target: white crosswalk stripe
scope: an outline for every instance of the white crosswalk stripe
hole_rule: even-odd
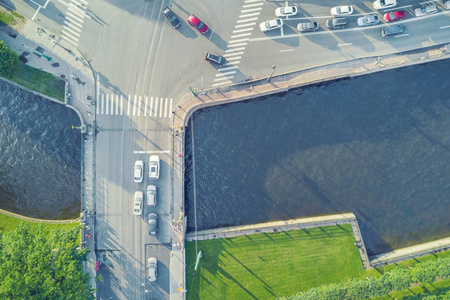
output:
[[[123,115],[139,117],[162,118],[169,118],[173,115],[171,113],[173,110],[173,98],[135,95],[128,95],[128,97],[121,95],[99,93],[97,102],[96,113],[98,115],[123,116]]]
[[[62,34],[62,38],[63,38],[77,47],[85,18],[90,19],[92,18],[87,14],[86,8],[87,2],[83,0],[71,0],[67,5],[67,9],[64,22]]]

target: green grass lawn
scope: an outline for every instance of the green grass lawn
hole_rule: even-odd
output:
[[[350,225],[343,225],[303,230],[296,230],[285,232],[265,234],[258,234],[228,239],[218,239],[198,242],[198,250],[202,250],[203,256],[200,262],[200,267],[193,277],[196,258],[195,247],[195,241],[186,244],[187,274],[187,299],[273,299],[283,296],[289,296],[298,292],[312,287],[354,278],[360,278],[365,274],[355,242]]]
[[[65,81],[50,74],[41,70],[36,69],[29,66],[21,63],[19,71],[17,72],[11,80],[25,87],[58,100],[64,103],[65,87]]]

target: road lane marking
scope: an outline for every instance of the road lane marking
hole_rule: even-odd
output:
[[[79,18],[75,15],[70,12],[67,12],[67,15],[81,23],[84,23],[84,20]],[[70,19],[69,17],[66,18]]]
[[[244,5],[243,4],[243,8],[247,8],[252,7],[261,6],[265,4],[263,2],[259,2],[259,3]]]
[[[257,20],[259,18],[251,18],[243,20],[238,20],[237,23],[241,23],[253,21]]]
[[[450,27],[450,25],[445,26],[439,27],[439,29],[443,29],[448,28]]]
[[[231,36],[231,39],[238,38],[251,35],[253,33],[242,33],[244,34],[240,34]]]
[[[72,39],[78,42],[79,40],[80,39],[76,38],[64,30],[62,31],[65,37],[66,35],[67,37]]]
[[[123,95],[120,95],[120,115],[123,115]]]
[[[352,43],[346,43],[342,44],[338,44],[337,46],[339,47],[352,45]]]
[[[164,117],[167,117],[167,112],[168,98],[165,98],[165,102],[164,113]]]
[[[239,57],[233,57],[227,58],[228,63],[229,62],[232,62],[233,60],[237,60],[242,58],[242,56],[237,56]]]
[[[114,107],[115,103],[114,98],[114,94],[112,94],[111,97],[111,113],[109,114],[114,115]]]
[[[137,116],[140,116],[141,106],[142,99],[140,95],[138,99],[137,110]]]
[[[225,76],[223,77],[214,79],[214,83],[215,82],[226,80],[231,79],[235,76]]]
[[[137,95],[134,95],[133,108],[133,116],[137,115],[136,114],[136,109],[137,103],[136,105],[137,99]]]
[[[156,154],[161,153],[159,154],[171,153],[170,150],[153,151],[144,151],[141,150],[137,151],[133,151],[134,154]]]
[[[290,52],[295,50],[293,49],[289,49],[285,50],[280,50],[280,52]]]
[[[128,102],[127,105],[127,115],[130,115],[131,98],[131,95],[128,95],[127,102]]]
[[[149,113],[149,117],[153,116],[152,115],[153,107],[153,96],[151,96],[150,99],[150,104]]]
[[[216,77],[220,77],[228,75],[234,74],[237,72],[235,71],[232,71],[228,72],[220,73],[216,74]]]
[[[238,67],[237,66],[234,66],[232,67],[221,68],[218,70],[219,72],[226,71],[234,69],[237,69]]]
[[[105,111],[107,116],[109,113],[109,94],[106,94],[106,99],[105,103],[106,101],[106,106]]]
[[[173,105],[172,107],[173,102],[173,98],[170,98],[170,103],[169,108],[172,112],[173,108],[172,110]]]
[[[238,18],[245,18],[258,15],[261,13],[257,12],[259,13],[252,13],[238,16],[240,17]]]
[[[148,102],[148,98],[149,97],[145,96],[145,105],[144,112],[144,116],[147,116],[147,112]]]
[[[240,28],[250,26],[256,25],[256,23],[254,22],[250,23],[249,23],[238,25],[236,25],[235,28]]]
[[[227,84],[231,84],[233,82],[229,81],[223,81],[225,82],[217,83],[216,83],[212,85],[213,87]]]
[[[101,114],[104,114],[104,94],[101,94],[100,97]]]
[[[157,96],[155,99],[155,108],[154,113],[155,111],[154,117],[157,117],[158,106],[159,100],[158,102],[159,98]]]
[[[234,52],[238,51],[245,50],[245,47],[240,47],[242,48],[232,48],[224,51],[227,53],[228,52]]]
[[[413,5],[405,5],[407,6],[396,7],[383,10],[384,12],[388,12],[394,10],[398,10],[398,9],[411,7]]]
[[[246,0],[245,3],[259,2],[261,2],[261,0]]]
[[[161,97],[160,100],[160,110],[159,117],[161,118],[162,117],[163,105],[164,98]]]
[[[249,40],[249,38],[245,38],[245,39],[234,40],[233,42],[233,40],[228,42],[230,44],[244,42]]]
[[[240,43],[231,45],[227,45],[228,48],[233,47],[235,47],[244,46],[248,44],[247,42],[243,43]]]
[[[228,61],[226,64],[226,66],[231,65],[236,65],[240,63],[240,61],[235,61],[237,62],[233,61],[234,62]]]
[[[65,19],[64,23],[68,24],[66,25],[64,25],[63,28],[67,28],[69,27],[76,31],[81,32],[81,28],[77,27],[69,22],[68,23]]]
[[[234,52],[236,53],[231,53],[223,55],[223,57],[229,57],[238,55],[242,55],[244,53],[242,52]]]
[[[402,37],[409,36],[409,34],[405,34],[401,35],[393,36],[396,38]]]
[[[243,13],[253,12],[262,10],[262,8],[260,7],[258,8],[252,8],[243,10],[242,9],[240,13],[242,14]]]
[[[422,5],[428,4],[434,2],[438,2],[438,0],[431,0],[429,1],[418,3]]]
[[[280,28],[281,36],[284,36],[284,32],[283,27]]]
[[[234,30],[233,33],[245,32],[246,31],[251,31],[255,28],[251,27],[249,28],[242,29],[236,30]]]

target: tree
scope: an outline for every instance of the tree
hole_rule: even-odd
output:
[[[0,42],[0,76],[3,77],[8,78],[12,78],[14,75],[19,69],[19,64],[20,62],[16,52],[13,51],[4,44],[3,40],[1,41]]]
[[[50,232],[45,225],[31,226],[26,223],[22,223],[14,230],[0,235],[0,299],[94,299],[93,291],[90,284],[90,275],[84,273],[82,262],[86,259],[87,249],[81,249],[77,243],[78,227],[71,230],[55,230]]]

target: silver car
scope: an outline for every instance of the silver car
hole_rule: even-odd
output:
[[[149,271],[148,277],[149,281],[153,282],[156,281],[157,275],[157,259],[153,257],[152,257],[148,259],[148,273]]]
[[[149,185],[147,188],[147,205],[152,207],[156,206],[157,201],[156,199],[157,193],[157,189],[155,185]]]
[[[157,225],[157,221],[158,217],[156,213],[152,213],[148,215],[149,230],[149,234],[153,236],[156,236],[158,230]]]
[[[267,21],[260,23],[260,29],[263,33],[264,32],[280,28],[283,26],[283,22],[282,19],[278,18],[273,20]]]
[[[367,16],[358,18],[357,21],[358,26],[362,27],[367,26],[375,25],[379,23],[380,21],[378,16],[376,15],[370,15],[372,16]]]
[[[141,183],[143,179],[143,175],[144,163],[142,160],[139,160],[135,162],[134,169],[134,182]]]
[[[435,5],[428,5],[428,6],[415,9],[414,12],[416,17],[424,16],[429,14],[433,14],[438,12],[437,6]]]
[[[301,32],[315,31],[319,29],[319,26],[317,22],[306,22],[304,23],[299,23],[297,26],[298,31]]]
[[[155,155],[151,155],[149,159],[149,178],[152,180],[156,180],[159,178],[160,170],[160,160],[159,156]]]

